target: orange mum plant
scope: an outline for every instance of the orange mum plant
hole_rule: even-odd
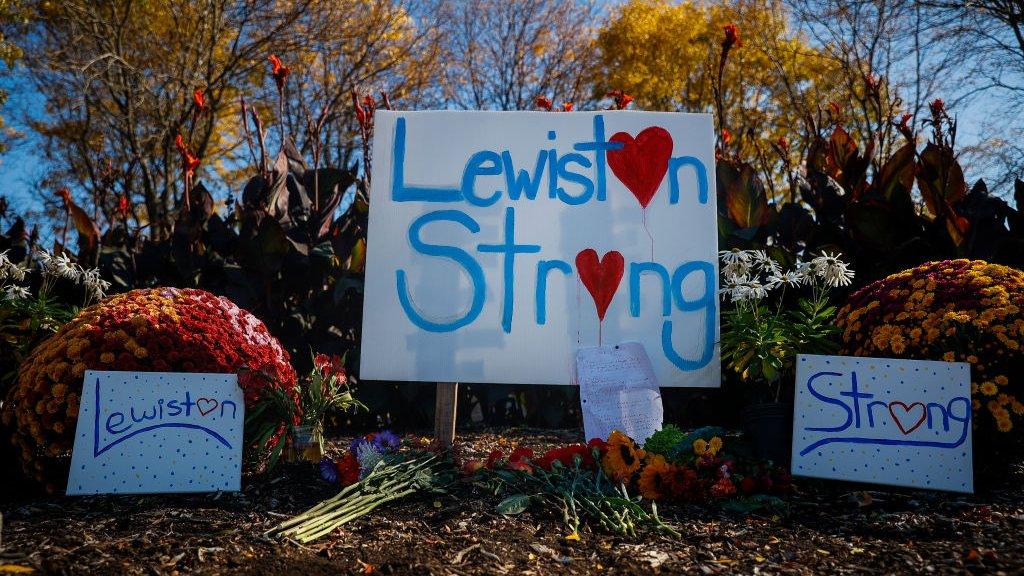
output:
[[[1010,267],[974,260],[962,259],[932,262],[888,276],[857,291],[838,314],[837,323],[842,331],[844,353],[855,355],[912,358],[970,362],[972,378],[971,385],[976,432],[1010,432],[1019,428],[1024,412],[1020,389],[1024,383],[1021,344],[1024,333],[1024,315],[1018,304],[1024,300],[1024,272]]]
[[[254,470],[266,464],[268,454],[279,445],[287,429],[300,421],[295,375],[287,353],[260,320],[226,299],[197,289],[156,288],[137,290],[117,295],[85,309],[34,350],[20,368],[18,381],[8,394],[2,414],[4,424],[13,429],[11,440],[20,451],[21,462],[26,474],[45,484],[50,492],[57,490],[66,473],[75,433],[84,373],[87,369],[188,372],[240,373],[239,383],[243,389],[247,408],[251,408],[272,392],[293,407],[287,416],[278,416],[272,432],[259,439],[259,446],[250,446],[247,465]]]

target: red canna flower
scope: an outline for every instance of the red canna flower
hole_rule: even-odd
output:
[[[564,102],[562,106],[562,110],[566,112],[572,112],[574,108],[574,104],[571,102]]]
[[[731,143],[732,137],[731,133],[728,129],[724,128],[721,131],[721,138],[723,145],[728,145]]]
[[[198,113],[202,113],[206,110],[207,106],[204,94],[201,88],[196,88],[193,93],[193,102]]]
[[[175,145],[182,157],[182,166],[184,171],[188,177],[192,177],[196,168],[200,165],[200,159],[192,154],[188,147],[185,143],[182,134],[177,134],[175,141]]]
[[[935,117],[940,116],[945,113],[945,105],[943,99],[937,98],[929,105],[931,112]]]
[[[117,211],[122,217],[126,217],[128,213],[129,207],[128,200],[125,195],[120,195],[118,198],[118,204]]]
[[[286,66],[284,66],[278,56],[272,54],[268,57],[272,65],[272,74],[279,91],[283,90],[287,76],[290,74],[290,69]]]
[[[552,111],[553,105],[550,99],[543,95],[538,95],[535,100],[535,105],[539,108],[543,109],[547,111]]]
[[[624,109],[633,101],[633,97],[621,90],[615,90],[608,93],[604,96],[613,98],[615,109],[620,110]]]
[[[724,50],[730,50],[733,46],[742,47],[742,42],[738,27],[735,23],[730,23],[723,26],[724,33],[724,37],[722,44]]]
[[[909,122],[913,117],[913,115],[909,113],[902,114],[902,116],[898,126],[901,131],[909,130]]]
[[[785,137],[779,137],[776,143],[783,152],[788,154],[790,150],[790,145],[788,141]]]

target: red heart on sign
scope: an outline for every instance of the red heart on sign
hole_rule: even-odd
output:
[[[617,178],[632,192],[642,207],[646,208],[657,191],[666,173],[673,148],[673,140],[668,131],[661,127],[653,126],[643,130],[634,138],[626,132],[619,132],[613,135],[609,141],[624,144],[621,149],[607,151],[608,164]]]
[[[912,432],[923,424],[927,416],[927,408],[922,402],[915,402],[909,405],[899,401],[893,401],[888,404],[888,409],[894,421],[904,435],[906,435]],[[910,428],[906,428],[894,411],[894,406],[900,406],[905,417],[910,415],[911,408],[917,407],[921,407],[921,414],[918,420]]]
[[[578,273],[582,282],[593,298],[599,319],[603,321],[605,314],[622,278],[624,270],[624,259],[619,251],[609,251],[599,260],[596,251],[590,247],[578,253],[575,260]]]

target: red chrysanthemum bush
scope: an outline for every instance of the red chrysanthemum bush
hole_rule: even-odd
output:
[[[932,262],[888,276],[857,291],[839,313],[836,320],[843,333],[843,353],[861,356],[897,357],[970,362],[972,376],[971,391],[975,421],[976,449],[986,453],[1019,445],[1024,427],[1024,357],[1021,348],[1024,338],[1024,311],[1019,306],[1024,300],[1024,272],[1011,267],[962,259]]]
[[[137,290],[114,296],[81,311],[76,317],[33,351],[20,368],[17,384],[11,389],[3,406],[3,424],[13,429],[12,441],[20,451],[21,462],[26,474],[45,484],[52,493],[65,477],[74,439],[84,373],[87,369],[137,371],[239,373],[247,408],[251,408],[272,391],[295,406],[292,422],[282,421],[260,446],[248,446],[246,465],[250,471],[264,466],[267,452],[280,443],[289,424],[298,424],[299,412],[295,372],[284,349],[261,321],[225,298],[197,289],[154,288]]]

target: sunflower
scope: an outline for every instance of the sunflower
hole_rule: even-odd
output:
[[[607,451],[602,460],[602,464],[605,471],[609,476],[618,481],[624,481],[630,478],[641,466],[641,460],[645,457],[645,453],[642,449],[638,449],[632,439],[615,429],[610,435],[607,444]]]
[[[640,474],[638,482],[639,491],[644,498],[651,500],[660,500],[672,495],[673,471],[673,466],[669,465],[663,456],[656,455],[649,459]]]

